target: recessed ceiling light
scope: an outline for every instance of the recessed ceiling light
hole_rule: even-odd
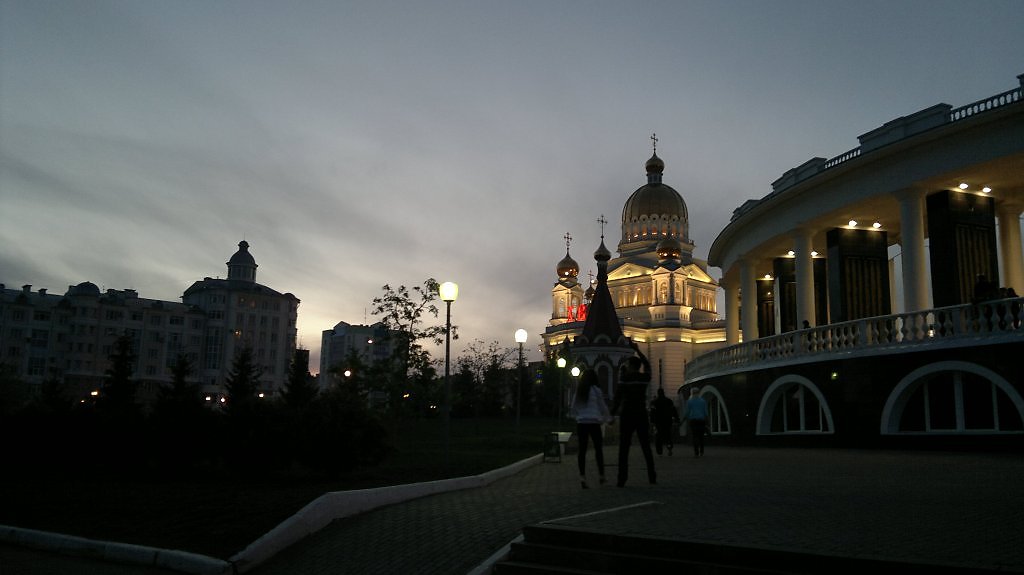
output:
[[[968,188],[970,186],[966,183],[960,183],[959,186],[959,188],[963,190]]]

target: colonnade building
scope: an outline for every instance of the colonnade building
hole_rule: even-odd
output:
[[[1020,441],[1024,434],[1024,364],[1015,359],[1024,353],[1020,292],[1024,285],[1021,226],[1024,192],[1024,74],[1018,87],[960,108],[939,104],[891,121],[858,137],[860,146],[831,159],[815,158],[782,174],[768,195],[741,205],[710,247],[708,263],[721,269],[725,298],[725,335],[729,346],[698,357],[686,369],[686,388],[697,386],[713,405],[715,434],[770,440],[781,436],[824,437],[846,443],[909,441],[920,437]]]

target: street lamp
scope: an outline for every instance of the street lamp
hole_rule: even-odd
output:
[[[450,366],[450,342],[451,320],[451,305],[456,299],[458,295],[458,285],[452,282],[445,282],[439,285],[439,296],[446,304],[445,357],[444,402],[443,414],[445,461],[448,466],[450,458],[450,425],[451,403]]]
[[[559,369],[558,374],[559,375],[558,382],[558,395],[557,418],[557,424],[559,428],[561,427],[562,405],[564,401],[563,394],[563,389],[564,369],[567,363],[566,359],[563,357],[558,357],[557,361],[557,365]]]
[[[521,389],[525,375],[523,361],[523,344],[527,341],[528,334],[525,329],[520,328],[515,331],[514,337],[519,346],[519,377],[516,388],[516,434],[519,435],[520,425],[521,402],[522,400]]]

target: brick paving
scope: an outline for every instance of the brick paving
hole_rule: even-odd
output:
[[[466,573],[519,534],[522,525],[543,521],[606,532],[765,547],[825,554],[1024,570],[1024,459],[1018,455],[988,454],[711,447],[703,459],[693,459],[684,445],[671,457],[656,457],[660,484],[648,486],[637,448],[631,461],[631,481],[621,490],[612,484],[597,487],[592,473],[590,490],[579,489],[573,458],[542,464],[478,490],[435,495],[337,522],[283,552],[255,572],[260,575],[299,573]],[[645,502],[657,503],[571,519],[562,518]],[[614,447],[605,450],[611,460]]]
[[[369,574],[384,573],[466,574],[517,536],[524,525],[545,521],[596,531],[763,547],[822,554],[995,568],[1024,572],[1024,457],[1018,454],[988,454],[817,449],[778,449],[710,446],[705,458],[693,459],[684,444],[673,457],[656,457],[659,485],[648,485],[638,448],[634,447],[627,487],[597,486],[592,457],[589,461],[591,490],[580,490],[573,455],[558,463],[543,463],[482,488],[439,494],[379,509],[337,521],[251,571],[257,575],[338,573]],[[100,575],[154,573],[141,567],[133,572],[120,565],[88,572]],[[59,572],[45,569],[51,555],[31,552],[40,570],[12,571],[16,573]],[[613,461],[615,446],[606,447],[607,460]],[[6,561],[6,551],[0,547],[0,560]]]

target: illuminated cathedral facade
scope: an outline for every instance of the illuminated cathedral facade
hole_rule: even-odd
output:
[[[676,190],[662,182],[665,165],[655,152],[646,163],[647,183],[632,193],[622,209],[621,234],[617,249],[618,256],[607,262],[607,285],[622,334],[637,343],[650,361],[652,369],[652,394],[656,386],[664,389],[671,398],[683,383],[686,363],[696,356],[725,345],[725,324],[716,310],[718,283],[708,273],[706,261],[693,258],[694,244],[690,239],[687,207],[682,197]],[[583,330],[595,291],[592,280],[585,287],[579,280],[580,267],[570,254],[571,237],[566,233],[566,255],[556,266],[557,279],[551,291],[552,313],[543,337],[547,357],[565,356]],[[604,219],[602,215],[602,248]]]

